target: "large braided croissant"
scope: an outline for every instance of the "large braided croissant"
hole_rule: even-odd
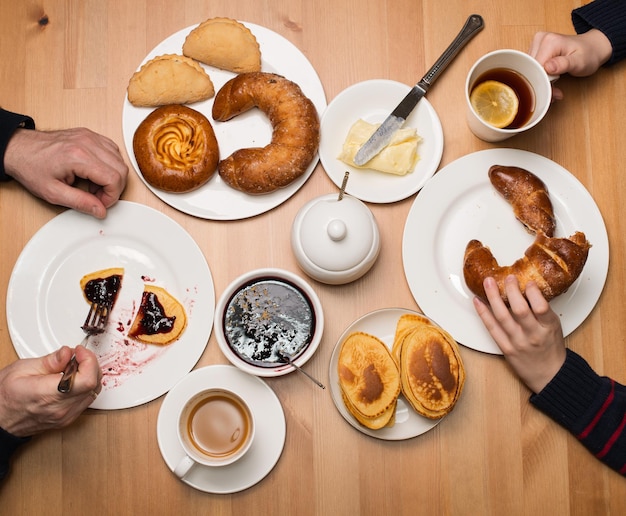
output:
[[[477,296],[486,299],[483,284],[485,278],[491,276],[496,280],[503,300],[507,303],[507,296],[504,287],[504,279],[511,274],[516,276],[520,285],[520,289],[524,292],[529,281],[535,281],[546,299],[550,300],[566,291],[579,276],[586,262],[589,250],[591,246],[582,232],[577,232],[568,238],[556,238],[552,236],[555,228],[555,219],[547,190],[543,182],[533,174],[521,168],[495,165],[490,169],[489,176],[493,185],[513,207],[516,216],[530,232],[536,234],[535,241],[525,252],[523,257],[508,266],[500,266],[488,247],[476,240],[471,240],[467,245],[465,252],[463,273],[468,288]]]

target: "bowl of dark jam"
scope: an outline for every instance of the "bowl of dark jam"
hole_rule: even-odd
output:
[[[266,377],[280,376],[296,370],[286,362],[285,354],[297,365],[302,366],[312,357],[320,343],[324,324],[323,310],[317,294],[307,282],[297,275],[286,270],[275,268],[263,268],[246,273],[231,282],[217,302],[214,323],[215,333],[220,349],[231,363],[242,370],[254,375]]]

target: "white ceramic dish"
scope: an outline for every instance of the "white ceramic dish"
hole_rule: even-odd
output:
[[[607,230],[596,203],[582,184],[564,168],[549,159],[526,151],[511,149],[490,149],[465,156],[451,163],[439,171],[418,195],[408,214],[403,237],[403,261],[406,278],[414,298],[422,311],[450,333],[461,345],[488,353],[501,354],[473,309],[472,296],[463,279],[463,259],[466,243],[475,238],[489,246],[500,264],[509,264],[520,258],[534,239],[515,218],[511,207],[494,189],[488,178],[488,169],[495,164],[522,167],[537,175],[547,185],[557,221],[556,236],[568,236],[577,231],[583,231],[592,245],[587,262],[581,275],[568,291],[552,301],[551,306],[560,315],[565,336],[574,331],[592,311],[602,291],[608,272],[609,250]]]
[[[415,312],[410,310],[398,308],[389,308],[371,312],[354,321],[340,336],[331,356],[329,371],[329,380],[331,393],[334,404],[344,419],[354,428],[367,435],[383,440],[403,440],[415,437],[429,431],[441,422],[444,418],[433,420],[423,417],[414,411],[401,395],[398,399],[394,426],[377,430],[370,429],[360,424],[347,410],[342,399],[337,370],[339,353],[343,342],[350,333],[360,331],[376,336],[392,349],[397,322],[402,314]]]
[[[78,283],[85,274],[111,267],[123,267],[125,271],[119,296],[112,312],[106,333],[90,338],[89,346],[98,356],[103,372],[103,390],[91,407],[99,409],[119,409],[139,405],[161,396],[193,368],[205,349],[211,333],[215,303],[215,293],[211,273],[203,254],[189,234],[168,216],[145,206],[121,200],[108,213],[106,219],[101,220],[70,210],[64,212],[43,226],[30,240],[18,258],[9,282],[6,307],[9,332],[16,352],[21,358],[38,357],[52,352],[63,345],[76,346],[84,337],[81,327],[89,309]],[[149,346],[127,339],[126,334],[133,320],[145,283],[163,286],[182,303],[187,313],[188,325],[179,340],[167,346]]]
[[[408,118],[404,126],[416,128],[418,134],[423,139],[417,148],[420,159],[412,172],[402,176],[352,167],[337,158],[351,126],[359,119],[372,123],[381,123],[412,88],[408,85],[389,80],[369,80],[352,85],[344,90],[330,102],[321,120],[321,137],[319,153],[322,165],[330,179],[340,188],[347,170],[350,174],[345,191],[349,194],[365,202],[378,203],[392,203],[409,197],[419,191],[438,168],[443,152],[443,133],[440,121],[433,107],[426,98],[422,99]]]
[[[314,323],[313,332],[307,344],[293,354],[293,362],[301,367],[313,356],[319,345],[322,337],[324,325],[324,316],[321,303],[317,295],[310,285],[299,276],[286,270],[275,268],[264,268],[251,271],[240,276],[230,283],[220,297],[216,305],[214,324],[215,335],[220,349],[231,363],[247,373],[264,377],[275,377],[284,375],[297,370],[291,365],[275,361],[274,354],[265,362],[261,361],[255,364],[248,360],[244,360],[241,355],[232,348],[229,342],[225,328],[225,322],[230,301],[242,288],[260,280],[271,279],[290,285],[301,292],[312,310]],[[287,313],[285,323],[280,323],[281,327],[290,328],[291,322]],[[279,306],[277,313],[283,312]],[[275,349],[280,341],[271,348]]]
[[[152,187],[145,181],[138,168],[134,155],[132,141],[137,127],[154,108],[135,108],[125,96],[122,116],[125,147],[131,163],[140,178],[155,195],[171,206],[187,214],[210,220],[238,220],[258,215],[274,208],[287,200],[301,188],[316,167],[318,159],[314,159],[303,176],[288,186],[272,193],[254,196],[245,194],[231,188],[223,182],[216,172],[209,182],[193,192],[177,194],[162,191]],[[260,45],[262,57],[262,71],[280,74],[299,85],[306,96],[314,103],[320,116],[326,107],[326,99],[322,84],[315,70],[304,54],[288,40],[267,28],[249,23],[243,23],[252,31]],[[256,108],[225,122],[215,122],[211,114],[214,98],[188,106],[206,115],[213,126],[223,159],[239,148],[263,146],[271,142],[271,126],[266,116]],[[175,33],[161,42],[146,56],[140,66],[154,57],[165,54],[181,54],[185,38],[195,26],[190,26]],[[234,77],[234,73],[203,65],[210,77],[217,92],[229,80]]]
[[[380,234],[375,217],[363,202],[349,195],[344,195],[340,201],[335,193],[313,199],[300,209],[293,222],[291,233],[291,246],[301,269],[312,278],[328,284],[343,284],[356,280],[368,272],[374,264],[380,251]]]
[[[177,430],[178,417],[185,400],[194,393],[212,387],[227,388],[239,394],[251,408],[255,421],[255,438],[246,455],[233,464],[219,467],[197,465],[181,480],[190,486],[207,493],[224,494],[242,491],[256,484],[269,474],[281,456],[286,436],[286,423],[282,406],[272,389],[261,379],[247,374],[234,367],[225,365],[214,365],[195,370],[183,378],[165,397],[160,409],[157,422],[157,439],[162,456],[168,467],[172,472],[185,453],[178,439]]]

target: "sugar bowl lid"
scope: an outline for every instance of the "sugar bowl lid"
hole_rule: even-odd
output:
[[[293,251],[302,270],[310,276],[319,281],[330,284],[344,284],[355,280],[364,275],[373,265],[378,256],[380,248],[380,236],[376,221],[372,213],[363,202],[354,197],[347,195],[330,194],[313,199],[300,209],[292,225],[291,242]]]

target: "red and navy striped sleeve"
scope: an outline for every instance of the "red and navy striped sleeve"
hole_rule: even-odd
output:
[[[622,475],[626,476],[626,387],[612,379],[598,375],[581,356],[568,349],[566,361],[558,373],[540,393],[530,396],[531,403],[573,434],[597,458]]]

